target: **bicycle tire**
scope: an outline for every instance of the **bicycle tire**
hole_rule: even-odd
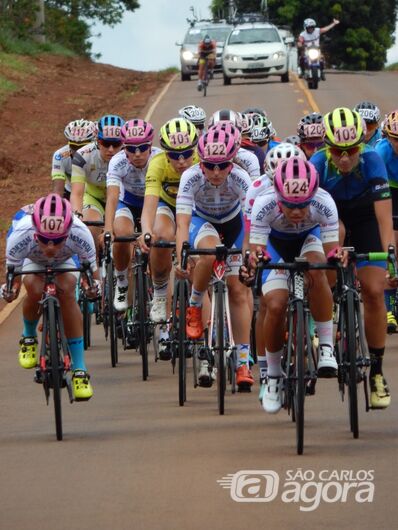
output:
[[[83,331],[84,345],[84,349],[87,350],[91,345],[91,316],[89,308],[89,303],[86,297],[83,295],[82,309],[83,319]]]
[[[345,314],[346,318],[345,322],[346,342],[346,356],[344,365],[349,365],[348,378],[349,413],[350,424],[350,428],[354,438],[358,438],[359,434],[358,406],[357,383],[357,352],[356,343],[355,322],[356,314],[354,297],[354,293],[351,291],[347,291],[345,303],[346,305]]]
[[[112,367],[115,367],[118,361],[118,347],[117,343],[116,320],[116,316],[113,304],[114,294],[114,283],[113,264],[111,260],[107,265],[107,279],[106,277],[107,284],[106,288],[107,298],[108,321],[109,329],[110,346],[111,354],[111,363]]]
[[[225,371],[225,347],[224,334],[225,318],[223,285],[221,282],[217,282],[215,289],[215,316],[216,320],[215,331],[215,362],[217,369],[217,390],[219,414],[224,416],[225,406],[226,374]]]
[[[56,301],[52,298],[48,298],[47,303],[47,316],[48,322],[44,329],[47,329],[49,334],[49,345],[50,353],[49,357],[51,365],[51,384],[53,391],[53,399],[55,419],[56,437],[59,441],[63,439],[62,414],[61,391],[62,384],[61,381],[63,366],[60,366],[60,356],[58,339],[57,335],[58,331]],[[42,337],[44,341],[47,337]]]
[[[205,66],[204,78],[203,87],[203,96],[206,97],[207,95],[207,88],[209,80],[208,75],[208,62],[206,59]]]
[[[139,352],[141,356],[142,366],[142,378],[145,382],[148,377],[148,355],[147,332],[147,322],[148,318],[147,309],[147,299],[146,301],[147,294],[146,283],[145,279],[146,279],[140,260],[138,259],[136,264],[135,273],[136,277],[135,286],[137,293],[136,302],[137,306],[139,341]]]
[[[305,380],[304,376],[305,366],[305,347],[304,324],[304,313],[303,304],[301,300],[296,301],[295,310],[296,323],[295,330],[295,364],[294,377],[295,381],[294,398],[296,433],[296,440],[297,454],[303,454],[304,446],[304,411],[305,389]]]
[[[186,358],[185,351],[187,339],[186,334],[186,314],[188,290],[186,280],[178,280],[178,309],[179,313],[178,324],[178,361],[179,359],[178,368],[179,390],[179,405],[183,407],[186,400]]]

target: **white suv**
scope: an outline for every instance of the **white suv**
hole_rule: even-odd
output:
[[[231,78],[252,78],[267,77],[270,75],[279,75],[282,82],[289,82],[289,51],[286,44],[290,43],[290,39],[283,39],[277,27],[269,23],[256,22],[252,23],[239,24],[232,30],[227,39],[223,52],[223,63],[224,85],[231,85]]]

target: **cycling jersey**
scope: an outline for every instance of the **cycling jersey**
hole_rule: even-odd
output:
[[[338,221],[337,209],[332,197],[325,191],[320,188],[309,204],[309,216],[299,223],[292,223],[285,217],[278,203],[278,199],[273,188],[267,191],[256,199],[252,209],[250,233],[250,244],[265,246],[267,245],[269,237],[273,237],[277,239],[291,240],[303,237],[319,225],[320,229],[320,238],[323,244],[330,242],[338,241],[338,230],[339,226]]]
[[[85,184],[85,193],[103,202],[106,200],[106,177],[108,169],[108,162],[102,160],[99,149],[96,142],[91,142],[78,150],[73,157],[72,162],[72,173],[71,180],[72,184],[75,182]]]
[[[265,154],[262,148],[256,144],[252,142],[247,138],[243,138],[245,139],[242,139],[241,146],[245,149],[255,154],[258,160],[260,169],[260,172],[263,171],[265,159]]]
[[[145,185],[145,196],[150,195],[159,197],[163,201],[175,209],[179,183],[181,179],[181,175],[172,166],[167,156],[166,152],[162,151],[151,159],[147,169]],[[199,160],[196,149],[193,158],[193,164],[197,164]]]
[[[197,215],[211,222],[218,223],[222,222],[224,223],[234,218],[244,207],[245,197],[251,183],[250,178],[245,171],[235,164],[227,178],[220,186],[215,186],[210,183],[203,173],[198,163],[184,172],[182,176],[178,192],[176,211],[177,214],[184,214],[191,215],[194,210]]]
[[[384,138],[378,142],[375,148],[376,153],[381,157],[384,162],[387,172],[389,184],[391,188],[398,188],[398,155],[394,151],[388,139]]]
[[[52,165],[52,170],[51,174],[52,180],[61,180],[65,181],[65,189],[70,192],[71,190],[71,185],[72,161],[70,149],[68,143],[53,153]]]
[[[33,224],[31,215],[24,215],[14,226],[12,231],[7,240],[6,255],[6,261],[7,265],[13,265],[20,270],[28,262],[43,266],[50,264],[56,266],[64,263],[76,254],[81,261],[88,260],[93,271],[97,269],[96,260],[96,252],[93,238],[88,228],[75,216],[72,225],[65,243],[59,248],[59,252],[49,261],[49,258],[45,256],[35,238],[36,229]]]
[[[302,40],[305,48],[306,47],[315,46],[319,47],[320,45],[320,37],[321,33],[319,27],[316,27],[312,33],[310,33],[306,30],[302,31],[299,36],[300,40]]]
[[[370,147],[375,147],[377,142],[382,139],[382,133],[380,128],[377,128],[374,133],[372,137],[365,143]]]
[[[108,172],[106,178],[106,186],[118,186],[120,190],[119,196],[119,200],[128,205],[139,207],[143,206],[145,190],[145,180],[149,162],[155,155],[161,152],[161,149],[152,146],[148,162],[144,168],[138,168],[130,162],[124,150],[121,151],[114,156],[109,163]]]
[[[250,228],[252,210],[255,200],[258,196],[262,195],[272,186],[272,182],[269,177],[267,173],[265,173],[254,181],[252,182],[246,195],[245,206],[244,210],[245,216],[245,226],[248,232]]]
[[[318,151],[311,157],[310,161],[316,168],[319,174],[320,186],[329,192],[333,197],[338,207],[340,213],[341,209],[351,209],[357,206],[366,206],[378,200],[382,200],[390,198],[390,193],[385,165],[379,155],[374,149],[364,146],[361,153],[358,166],[348,175],[342,175],[334,165],[329,157],[325,148]]]
[[[252,179],[253,180],[261,175],[259,162],[257,156],[252,152],[246,149],[241,147],[238,151],[237,155],[236,155],[235,159],[238,163],[240,162],[243,167]]]
[[[200,58],[204,58],[212,54],[215,55],[216,53],[217,44],[215,40],[211,40],[211,41],[207,46],[202,40],[199,44],[198,49]]]

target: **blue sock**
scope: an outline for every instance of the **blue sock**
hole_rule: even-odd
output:
[[[72,359],[72,370],[82,370],[86,371],[86,367],[84,357],[84,342],[83,337],[78,337],[76,338],[72,338],[67,340],[68,345]]]
[[[387,312],[393,311],[392,310],[392,302],[394,299],[395,294],[396,290],[394,289],[389,289],[384,291],[384,295],[386,308]]]
[[[39,320],[33,320],[33,321],[23,318],[23,329],[22,336],[25,337],[35,337],[37,336],[37,332],[36,330]]]

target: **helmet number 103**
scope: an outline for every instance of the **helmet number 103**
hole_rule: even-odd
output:
[[[339,127],[334,130],[334,138],[337,143],[347,142],[351,140],[356,140],[357,138],[357,131],[356,127],[354,125],[350,126]]]

